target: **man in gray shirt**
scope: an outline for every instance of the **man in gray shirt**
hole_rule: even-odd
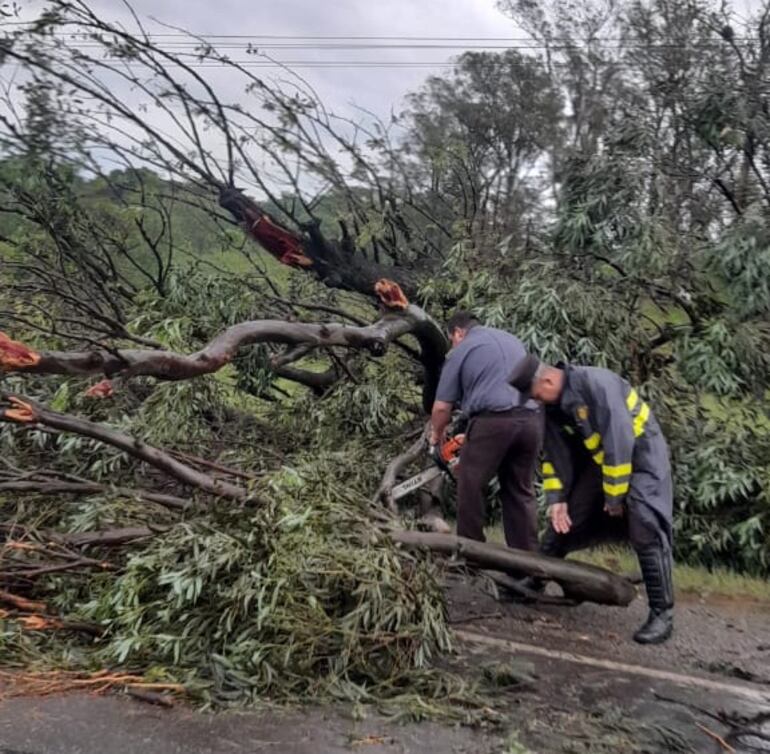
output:
[[[457,533],[484,542],[485,487],[496,474],[499,478],[505,536],[508,546],[528,550],[537,550],[537,518],[534,488],[534,476],[543,436],[543,415],[535,402],[522,403],[521,394],[509,384],[510,376],[526,356],[526,349],[518,338],[501,330],[482,326],[472,314],[462,311],[454,314],[447,323],[447,331],[453,346],[443,367],[432,412],[430,444],[435,445],[441,442],[454,409],[457,405],[470,419],[458,466]]]

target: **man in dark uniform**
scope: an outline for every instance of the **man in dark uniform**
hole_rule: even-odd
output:
[[[543,482],[550,522],[541,546],[543,554],[561,557],[602,540],[626,536],[636,551],[647,592],[650,611],[647,621],[633,636],[638,643],[662,643],[671,636],[673,629],[672,540],[672,481],[668,448],[658,423],[648,405],[628,383],[617,374],[602,368],[566,366],[555,367],[539,364],[535,357],[528,355],[513,372],[511,382],[517,389],[546,404]]]
[[[446,326],[453,347],[443,367],[432,412],[430,444],[434,447],[441,442],[455,406],[459,406],[470,420],[459,459],[457,502],[457,533],[484,542],[485,487],[496,474],[499,478],[504,530],[507,544],[511,547],[528,550],[537,550],[537,524],[534,476],[542,441],[542,412],[533,400],[521,406],[521,395],[509,383],[510,376],[527,354],[523,344],[513,335],[494,328],[484,327],[470,313],[461,311],[452,316]]]

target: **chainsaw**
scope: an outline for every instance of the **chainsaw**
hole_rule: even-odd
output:
[[[431,455],[435,464],[393,487],[391,495],[393,500],[395,501],[415,491],[442,474],[448,474],[450,479],[454,479],[459,461],[460,450],[465,441],[465,434],[455,434],[447,439],[441,446],[436,448],[435,453]]]

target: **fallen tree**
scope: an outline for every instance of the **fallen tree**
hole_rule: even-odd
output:
[[[90,664],[144,668],[217,704],[323,695],[363,702],[411,693],[460,700],[462,719],[479,713],[458,685],[430,672],[432,657],[451,648],[437,564],[458,554],[474,567],[512,577],[527,573],[556,579],[573,598],[625,605],[632,594],[617,576],[478,543],[401,531],[390,492],[400,476],[424,457],[421,442],[403,451],[424,422],[413,383],[421,384],[423,412],[430,408],[448,343],[420,302],[445,312],[463,293],[429,290],[455,252],[457,215],[387,144],[386,132],[333,118],[300,81],[288,93],[207,47],[199,55],[239,75],[258,104],[247,108],[224,101],[185,56],[169,52],[147,35],[101,19],[86,3],[55,0],[35,25],[13,29],[0,40],[3,64],[21,66],[49,94],[29,99],[37,116],[17,129],[14,118],[0,120],[2,143],[23,159],[20,175],[1,176],[4,205],[31,230],[1,238],[9,255],[1,300],[0,375],[0,442],[18,467],[0,471],[0,576],[12,629],[0,635],[0,651],[22,662],[57,660],[45,632]],[[179,204],[194,207],[193,225],[221,228],[223,250],[241,252],[237,274],[219,267],[219,239],[179,238],[170,231]],[[134,109],[106,80],[123,81],[143,103]],[[88,204],[77,184],[92,175],[101,204]],[[125,169],[107,175],[92,155],[104,151]],[[143,108],[170,120],[173,137],[158,129]],[[223,145],[218,159],[201,140],[204,130]],[[466,259],[474,265],[489,251],[483,245]],[[340,203],[331,222],[323,202]],[[86,640],[76,626],[98,627]],[[206,253],[177,258],[200,244]],[[273,259],[292,269],[273,274]],[[375,506],[371,496],[386,463]],[[380,316],[370,314],[374,292]],[[88,386],[83,377],[107,378]]]
[[[478,567],[553,580],[560,584],[569,597],[607,604],[628,605],[635,595],[635,589],[627,580],[601,568],[547,557],[542,555],[474,541],[446,534],[414,532],[395,532],[390,534],[395,542],[412,547],[424,548],[443,555],[460,555]],[[0,414],[2,420],[32,427],[41,426],[63,432],[85,435],[132,455],[184,484],[195,487],[210,495],[240,503],[265,504],[253,490],[224,481],[197,470],[162,451],[114,429],[53,411],[27,398],[0,392],[0,406],[6,406]],[[83,541],[88,544],[117,538],[121,543],[150,536],[152,529],[136,528],[128,536],[124,533],[112,536],[97,533],[93,541],[87,537]],[[409,458],[417,457],[413,446]]]
[[[213,339],[202,350],[189,355],[170,352],[159,349],[93,349],[86,351],[62,352],[48,351],[38,352],[0,332],[0,371],[63,375],[103,375],[109,378],[147,376],[165,380],[181,380],[215,372],[232,361],[241,348],[261,342],[277,343],[292,347],[272,360],[276,368],[285,367],[294,360],[304,357],[313,349],[339,347],[368,350],[373,356],[382,356],[390,343],[405,335],[412,334],[420,344],[419,359],[424,369],[423,388],[423,405],[429,411],[448,344],[446,338],[439,327],[425,311],[409,303],[397,285],[391,281],[379,280],[375,289],[386,312],[380,320],[370,326],[354,326],[332,323],[323,324],[290,322],[280,320],[245,322],[232,326]]]

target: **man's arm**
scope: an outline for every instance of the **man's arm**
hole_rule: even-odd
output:
[[[542,468],[544,494],[549,516],[553,529],[560,534],[568,534],[572,527],[572,523],[569,513],[567,499],[572,483],[573,471],[570,450],[562,434],[561,426],[552,416],[551,412],[546,407],[545,428],[543,450],[544,460]]]
[[[436,400],[433,405],[431,417],[431,427],[429,441],[430,446],[439,444],[443,439],[446,428],[451,419],[454,404],[450,402],[440,400]]]
[[[431,415],[430,445],[436,445],[443,441],[445,429],[451,420],[452,413],[454,406],[460,399],[462,395],[462,388],[461,375],[463,360],[462,354],[456,351],[450,353],[443,365]]]
[[[601,459],[603,474],[603,488],[605,499],[605,511],[618,516],[622,511],[622,505],[630,486],[630,478],[633,472],[632,461],[635,442],[634,423],[627,405],[626,387],[618,375],[604,375],[602,379],[594,381],[590,388],[594,398],[597,422],[602,444]]]

